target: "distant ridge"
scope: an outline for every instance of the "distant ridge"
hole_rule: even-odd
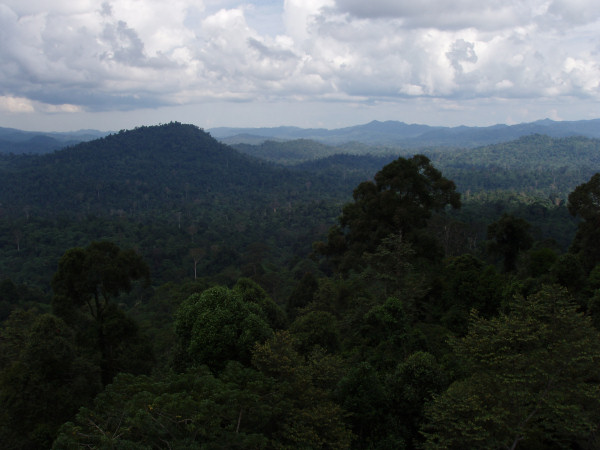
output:
[[[0,127],[0,153],[29,154],[37,154],[48,153],[69,146],[103,137],[110,133],[94,130],[82,130],[71,132],[48,132],[26,131],[10,128],[6,128]]]
[[[514,140],[526,135],[541,134],[557,138],[575,136],[594,138],[600,138],[600,119],[573,121],[554,121],[547,118],[535,122],[512,125],[499,124],[486,127],[470,127],[466,126],[450,127],[438,127],[393,121],[373,121],[366,124],[330,130],[319,128],[278,127],[268,128],[230,128],[224,127],[208,129],[212,136],[225,143],[232,144],[246,143],[255,145],[268,140],[282,140],[309,139],[331,145],[338,145],[350,142],[357,142],[369,145],[399,146],[412,148],[431,146],[474,147]]]

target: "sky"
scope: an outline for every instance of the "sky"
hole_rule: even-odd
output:
[[[244,2],[233,0],[0,0],[0,126],[39,131],[72,131],[81,129],[118,130],[173,121],[195,124],[203,128],[280,126],[337,128],[381,120],[449,126],[485,126],[500,123],[512,124],[548,118],[555,120],[582,120],[600,118],[600,1],[594,0],[257,0]]]

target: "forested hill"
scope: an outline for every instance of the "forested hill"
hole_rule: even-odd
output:
[[[200,273],[205,276],[229,270],[233,279],[248,270],[260,277],[260,270],[248,261],[264,260],[281,267],[293,259],[296,253],[307,254],[312,242],[321,236],[337,217],[341,203],[351,197],[351,182],[328,184],[326,177],[293,171],[244,155],[212,138],[209,134],[192,125],[171,123],[166,125],[135,128],[44,155],[5,155],[0,157],[0,246],[3,250],[0,260],[0,279],[8,278],[47,290],[59,257],[67,248],[86,245],[92,240],[112,240],[125,247],[135,247],[150,264],[152,280],[158,283],[185,278]]]
[[[288,166],[294,169],[330,176],[345,177],[355,176],[367,179],[381,167],[399,156],[405,156],[417,153],[425,154],[451,179],[455,182],[461,192],[475,192],[505,190],[520,191],[545,197],[551,194],[565,199],[570,191],[600,169],[600,140],[583,137],[554,138],[540,134],[521,137],[513,141],[470,148],[423,147],[417,150],[397,147],[339,146],[327,146],[314,141],[304,140],[280,142],[268,141],[258,145],[238,144],[234,146],[239,151]]]
[[[204,203],[268,202],[277,197],[278,201],[293,200],[306,191],[306,180],[300,176],[239,153],[231,148],[216,141],[207,133],[192,125],[172,123],[160,126],[143,127],[121,132],[45,155],[14,157],[5,156],[2,160],[2,175],[0,181],[0,200],[6,213],[20,214],[23,209],[46,213],[58,211],[79,214],[105,214],[116,211],[135,215],[148,211]],[[317,183],[311,183],[317,190]]]

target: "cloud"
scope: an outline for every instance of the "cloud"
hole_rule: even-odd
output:
[[[192,104],[214,101],[315,101],[359,103],[403,102],[409,99],[437,102],[451,109],[456,102],[493,99],[578,98],[600,101],[600,11],[595,0],[424,0],[417,2],[390,0],[279,0],[242,2],[235,0],[144,0],[95,0],[69,1],[5,0],[0,6],[0,91],[3,111],[106,111]]]
[[[537,8],[539,1],[505,0],[456,0],[452,1],[442,0],[422,0],[418,2],[402,0],[372,0],[368,2],[357,0],[336,0],[335,4],[337,12],[349,14],[355,18],[388,20],[393,19],[400,20],[405,27],[412,28],[460,29],[473,27],[481,29],[493,30],[520,25]]]
[[[8,96],[0,96],[0,110],[13,113],[25,113],[34,112],[35,110],[31,101],[25,98],[20,98]]]
[[[19,114],[24,113],[42,112],[43,113],[71,113],[82,112],[81,108],[75,105],[65,104],[58,105],[52,104],[46,104],[32,101],[29,99],[20,97],[4,96],[0,96],[0,111]]]
[[[575,25],[580,25],[592,23],[596,21],[600,18],[600,8],[597,1],[593,0],[552,0],[548,9],[548,13],[565,23],[569,23]]]

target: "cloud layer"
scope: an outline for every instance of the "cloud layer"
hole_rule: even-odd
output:
[[[449,107],[468,101],[585,101],[597,104],[600,100],[600,7],[597,0],[423,0],[419,2],[403,0],[294,0],[242,2],[231,0],[144,0],[71,1],[5,0],[0,6],[0,112],[121,111],[208,102],[335,102],[353,104],[394,103],[417,100],[443,103]]]

